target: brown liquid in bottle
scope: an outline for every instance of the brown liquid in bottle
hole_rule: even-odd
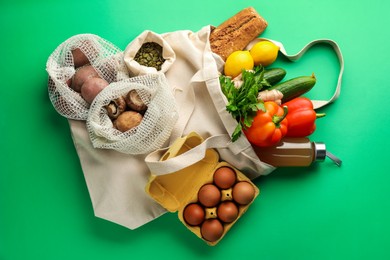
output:
[[[318,143],[312,142],[307,138],[284,138],[279,144],[273,147],[253,147],[253,148],[260,160],[273,166],[278,167],[290,167],[307,166],[311,165],[315,161],[323,161],[327,156],[335,162],[339,167],[342,161],[332,154],[326,151],[325,143]]]

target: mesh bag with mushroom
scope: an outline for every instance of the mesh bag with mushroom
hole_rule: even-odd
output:
[[[178,118],[178,113],[174,97],[171,89],[163,73],[147,74],[112,83],[98,94],[91,105],[87,122],[87,128],[94,148],[111,149],[128,154],[146,154],[162,147],[171,135],[171,132]]]
[[[90,34],[80,34],[71,37],[59,45],[49,57],[46,65],[46,69],[49,75],[48,90],[50,99],[57,112],[66,118],[78,120],[86,120],[88,113],[89,107],[95,97],[100,91],[111,83],[128,77],[127,69],[123,61],[123,52],[116,46],[104,39],[96,35]]]

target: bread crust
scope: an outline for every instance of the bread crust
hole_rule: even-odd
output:
[[[233,52],[239,50],[243,50],[250,42],[261,34],[266,28],[268,24],[264,18],[259,15],[253,7],[248,7],[239,12],[218,26],[212,29],[209,40],[212,51],[220,56],[224,60]]]

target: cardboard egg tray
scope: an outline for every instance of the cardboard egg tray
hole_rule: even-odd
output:
[[[208,149],[204,158],[200,161],[179,171],[163,175],[156,176],[152,174],[151,178],[146,187],[146,192],[155,200],[170,212],[178,212],[178,218],[189,230],[209,245],[214,246],[223,238],[230,229],[246,211],[259,194],[259,189],[241,172],[227,162],[219,161],[219,155],[215,149]],[[183,213],[186,206],[192,203],[198,203],[198,192],[201,187],[206,184],[213,183],[213,175],[218,168],[227,166],[234,170],[236,174],[236,182],[245,181],[249,183],[253,186],[255,193],[251,202],[245,205],[235,203],[238,207],[238,215],[236,219],[229,223],[225,223],[221,222],[223,226],[223,233],[216,241],[209,241],[203,238],[200,225],[194,226],[188,225],[184,218]],[[191,149],[200,144],[203,140],[197,133],[191,133],[190,134],[175,141],[172,145],[161,158],[160,161],[168,160],[181,154]],[[216,207],[208,208],[204,207],[205,213],[205,218],[218,218]],[[232,200],[231,189],[221,190],[221,201]]]

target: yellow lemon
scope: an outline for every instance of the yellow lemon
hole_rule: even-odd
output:
[[[249,70],[253,69],[254,65],[254,62],[252,57],[249,51],[235,51],[228,56],[225,63],[224,69],[224,73],[226,76],[230,76],[233,78],[237,76],[245,69],[245,70]]]
[[[277,46],[273,43],[269,41],[261,41],[257,43],[250,49],[250,53],[253,58],[255,66],[256,65],[268,66],[270,65],[275,61],[278,55],[279,47]]]

